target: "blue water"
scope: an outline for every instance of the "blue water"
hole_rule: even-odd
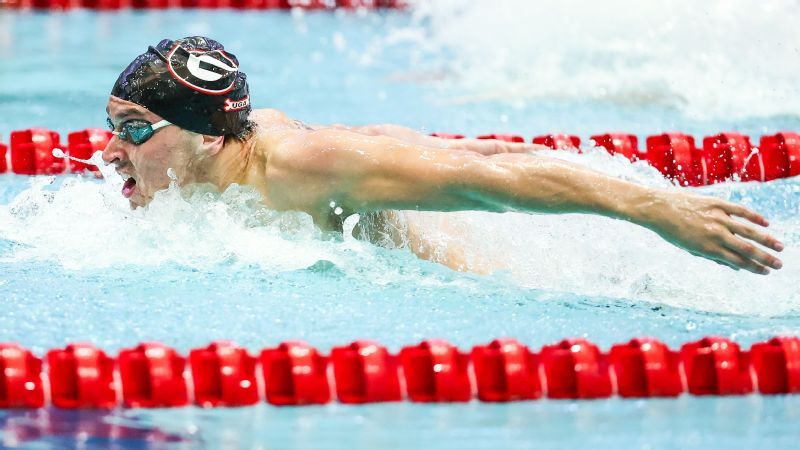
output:
[[[772,219],[774,231],[787,245],[784,270],[765,277],[735,272],[685,254],[632,225],[595,217],[462,213],[452,215],[457,224],[450,241],[431,230],[432,243],[463,246],[467,255],[508,261],[509,269],[491,276],[463,274],[414,257],[407,250],[381,248],[351,239],[331,240],[320,235],[302,214],[278,214],[256,206],[247,190],[215,195],[168,190],[146,210],[129,211],[117,188],[91,178],[14,176],[0,174],[0,340],[17,342],[39,353],[75,341],[91,341],[111,353],[145,340],[159,340],[184,352],[218,338],[232,339],[254,351],[287,339],[304,339],[324,351],[358,338],[375,338],[393,351],[424,338],[442,337],[465,349],[501,336],[513,336],[534,348],[571,336],[587,337],[605,348],[639,335],[655,336],[674,347],[709,334],[728,336],[745,345],[781,333],[800,334],[800,252],[800,181],[785,180],[767,184],[728,184],[700,190],[756,208]],[[552,86],[533,95],[529,89],[516,96],[485,95],[488,88],[468,48],[481,48],[482,36],[441,34],[458,33],[435,8],[427,13],[317,14],[207,12],[34,14],[0,11],[0,141],[15,129],[41,125],[63,133],[104,123],[107,94],[117,74],[131,58],[162,38],[204,33],[221,40],[239,59],[250,80],[254,107],[275,107],[309,123],[400,123],[425,131],[541,133],[566,130],[586,137],[597,132],[624,130],[643,135],[676,128],[700,136],[732,128],[755,136],[781,129],[800,130],[800,119],[777,100],[751,112],[736,110],[737,86],[716,101],[730,106],[721,113],[677,81],[685,67],[664,68],[663,80],[627,81],[633,88],[603,87],[614,95],[576,96],[577,85],[553,83],[537,59],[512,58],[496,78]],[[748,398],[570,402],[543,401],[509,405],[385,405],[276,408],[265,405],[233,410],[178,410],[95,412],[0,412],[2,445],[44,448],[196,448],[559,448],[566,447],[631,448],[791,447],[797,442],[800,401],[796,397]],[[654,171],[590,151],[578,160],[607,173],[654,185],[665,183]],[[614,56],[645,77],[641,55],[623,47]],[[443,215],[409,212],[407,221],[436,230]],[[560,34],[564,52],[584,53],[586,42]],[[765,33],[765,41],[785,39],[782,26],[791,14]],[[594,61],[597,78],[621,69]],[[716,90],[716,80],[698,80],[701,89]],[[691,53],[692,47],[676,41],[674,51]],[[415,41],[420,35],[435,44],[428,48]],[[795,91],[777,92],[790,104]],[[487,67],[499,64],[486,54]],[[777,90],[783,79],[773,73]]]

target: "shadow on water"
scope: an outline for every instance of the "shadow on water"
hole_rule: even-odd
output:
[[[182,434],[164,431],[156,427],[142,424],[118,411],[85,410],[81,411],[51,409],[37,410],[10,410],[0,411],[0,442],[3,448],[63,448],[158,449],[166,446],[189,447],[199,446],[202,442],[188,433]]]

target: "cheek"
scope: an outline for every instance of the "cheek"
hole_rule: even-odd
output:
[[[168,187],[170,180],[167,174],[168,169],[172,168],[175,172],[179,181],[186,180],[191,168],[191,156],[184,154],[177,149],[158,148],[158,149],[143,148],[134,156],[130,156],[138,175],[137,184],[141,184],[140,188],[144,194],[151,194],[156,191]]]
[[[137,179],[137,185],[143,194],[150,195],[156,191],[167,187],[169,183],[169,179],[167,175],[167,171],[171,163],[168,158],[169,153],[165,151],[148,151],[145,149],[141,149],[136,154],[131,156],[131,161],[135,167]]]

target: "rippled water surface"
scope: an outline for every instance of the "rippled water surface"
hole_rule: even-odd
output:
[[[587,337],[605,348],[638,335],[653,335],[673,346],[714,333],[748,344],[781,333],[800,334],[800,182],[792,179],[763,184],[723,184],[700,191],[746,204],[770,217],[774,233],[785,242],[784,269],[765,278],[733,271],[675,249],[647,230],[599,217],[472,213],[406,213],[405,220],[423,230],[433,246],[461,249],[470,258],[501,262],[509,268],[491,276],[457,273],[401,250],[380,248],[351,238],[335,239],[319,234],[305,214],[280,214],[259,207],[257,195],[244,187],[223,193],[163,191],[147,210],[130,211],[119,192],[119,179],[24,177],[0,174],[0,340],[16,341],[40,353],[68,342],[89,340],[111,352],[144,340],[160,340],[184,352],[218,338],[232,339],[254,351],[286,339],[303,339],[323,350],[359,338],[373,338],[395,350],[426,337],[443,337],[465,349],[500,336],[513,336],[534,347],[570,336]],[[700,136],[731,128],[753,135],[800,127],[797,2],[661,2],[643,5],[633,2],[526,2],[522,0],[465,4],[455,1],[431,2],[411,12],[384,14],[314,14],[209,12],[32,14],[0,11],[0,141],[12,130],[41,125],[63,133],[104,123],[106,97],[118,72],[136,55],[162,38],[204,33],[221,41],[239,58],[250,79],[254,107],[275,107],[309,123],[398,122],[424,131],[541,133],[566,130],[587,137],[595,132],[623,130],[643,135],[678,129]],[[611,448],[791,447],[796,441],[800,402],[794,398],[749,398],[530,403],[510,405],[369,405],[279,409],[267,406],[237,410],[90,412],[0,412],[0,435],[5,446],[71,447],[350,448],[604,447]],[[651,185],[666,184],[654,170],[586,148],[586,155],[557,154],[616,176]]]

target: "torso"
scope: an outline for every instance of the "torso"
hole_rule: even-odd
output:
[[[261,194],[265,205],[276,210],[298,210],[308,213],[322,231],[342,232],[343,221],[354,212],[345,210],[336,215],[336,208],[325,204],[317,208],[308,206],[315,203],[304,200],[308,198],[319,198],[315,191],[321,190],[312,184],[306,185],[304,180],[284,170],[272,170],[271,158],[280,146],[282,155],[286,156],[287,141],[313,130],[323,128],[319,126],[310,126],[288,117],[282,112],[272,109],[253,110],[250,117],[257,125],[255,133],[245,142],[245,150],[249,156],[246,173],[240,183],[255,187]],[[488,274],[499,267],[494,264],[484,261],[466,261],[463,249],[453,242],[443,248],[426,238],[427,233],[411,221],[406,220],[403,215],[395,211],[380,211],[363,215],[354,230],[354,236],[381,246],[392,247],[407,247],[420,257],[438,262],[460,271],[468,270]],[[303,184],[303,189],[293,189],[284,185],[298,186]]]

